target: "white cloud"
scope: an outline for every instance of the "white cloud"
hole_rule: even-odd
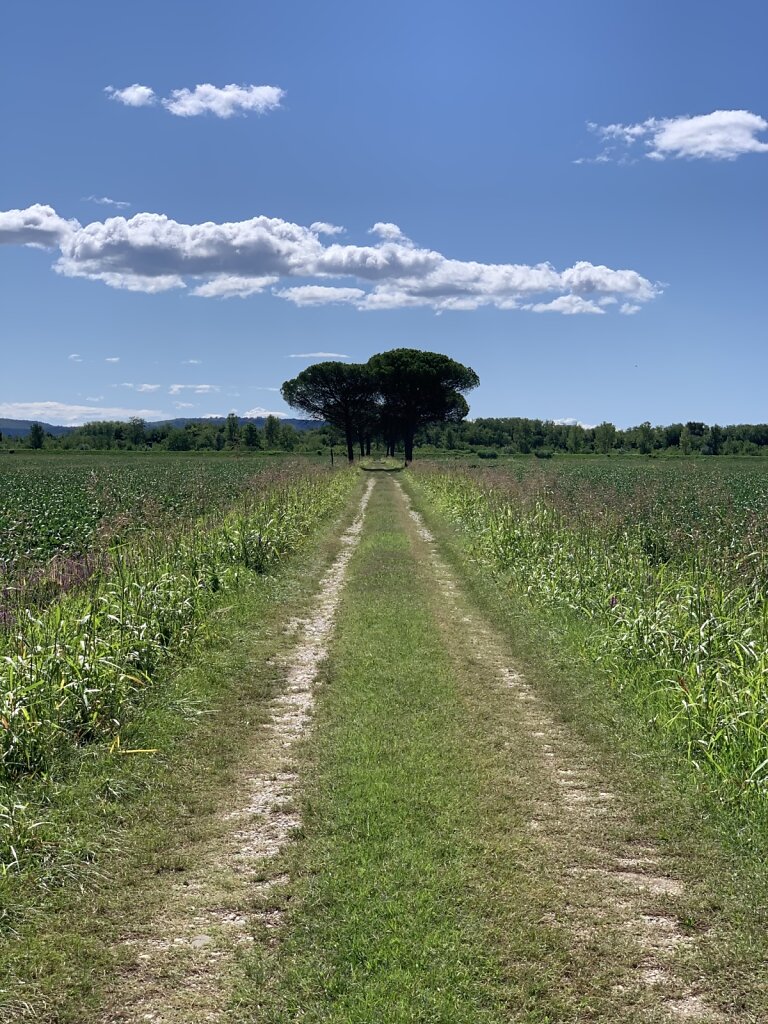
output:
[[[278,87],[267,85],[262,86],[229,84],[223,87],[217,87],[209,83],[196,85],[192,90],[186,88],[174,90],[169,97],[162,100],[163,107],[176,116],[187,117],[210,113],[220,118],[229,118],[239,113],[263,113],[279,106],[285,92]]]
[[[196,394],[208,394],[220,391],[220,387],[212,384],[172,384],[169,388],[169,395],[178,395],[185,391],[191,391]]]
[[[370,245],[324,243],[311,228],[264,215],[240,222],[183,224],[157,213],[139,213],[131,217],[117,216],[83,226],[61,220],[49,206],[0,214],[0,233],[4,217],[12,216],[13,231],[46,210],[44,223],[53,222],[46,238],[59,231],[60,256],[53,268],[62,275],[100,281],[112,287],[151,293],[190,286],[190,293],[203,298],[243,296],[263,291],[279,282],[284,286],[274,294],[303,306],[342,302],[367,311],[414,307],[427,307],[437,312],[476,309],[488,305],[505,311],[533,307],[566,313],[593,312],[621,303],[638,306],[660,294],[662,287],[630,269],[614,269],[582,260],[559,272],[550,264],[483,263],[449,258],[437,251],[413,245],[394,224],[377,224],[374,230],[382,240]],[[18,233],[11,240],[27,245],[31,235]]]
[[[124,209],[130,207],[131,203],[124,201],[117,201],[105,196],[99,197],[92,195],[84,198],[84,201],[92,202],[101,205],[111,206],[120,209]]]
[[[73,353],[68,356],[69,361],[78,363],[82,362],[82,356],[77,353]]]
[[[573,294],[561,296],[547,303],[526,304],[523,308],[536,313],[547,312],[555,312],[567,315],[582,314],[604,314],[606,310],[591,300],[584,300],[581,296]]]
[[[255,407],[248,410],[243,413],[243,418],[255,418],[273,416],[279,418],[284,418],[288,415],[285,412],[273,411],[265,409],[261,407]]]
[[[162,386],[159,384],[155,384],[143,383],[135,386],[135,390],[138,392],[153,392],[159,390]]]
[[[174,407],[178,409],[184,409],[195,408],[194,403],[182,402],[174,402]]]
[[[230,275],[217,275],[204,284],[193,289],[191,294],[198,297],[209,298],[226,298],[237,297],[244,298],[263,291],[270,286],[278,282],[279,276],[268,276],[252,278]]]
[[[346,233],[346,229],[343,227],[320,221],[315,221],[310,226],[310,231],[316,234],[320,234],[332,236],[334,235]]]
[[[198,359],[188,359],[182,361],[182,365],[198,365],[202,364],[202,360]]]
[[[104,90],[110,98],[124,105],[132,107],[140,107],[152,105],[156,102],[157,98],[152,88],[135,82],[134,84],[122,89],[116,89],[111,86],[107,86]]]
[[[376,222],[369,231],[369,234],[373,234],[385,241],[396,242],[412,247],[413,243],[402,231],[398,225],[390,222]]]
[[[107,357],[106,359],[105,357],[105,362],[112,364],[116,364],[116,363],[120,362],[120,357]]]
[[[709,114],[692,116],[687,115],[660,119],[652,117],[635,124],[611,124],[602,126],[588,121],[588,128],[604,142],[604,148],[596,158],[577,162],[607,162],[613,160],[624,162],[633,154],[636,143],[641,142],[644,147],[643,156],[659,162],[669,158],[732,160],[744,154],[768,152],[768,142],[757,138],[758,134],[768,130],[768,121],[759,115],[743,110],[716,110]]]
[[[619,312],[624,315],[633,315],[641,310],[641,306],[626,302],[619,307]]]
[[[0,244],[10,244],[52,248],[60,246],[66,238],[82,226],[75,220],[66,220],[58,216],[54,209],[48,205],[34,204],[24,210],[14,209],[0,212]]]
[[[66,425],[76,425],[95,420],[126,420],[132,416],[136,416],[147,419],[160,419],[165,414],[155,409],[130,409],[122,407],[103,407],[85,406],[49,401],[35,401],[31,402],[0,403],[0,417],[5,417],[19,419],[38,420],[48,423]]]
[[[574,426],[579,426],[587,430],[594,429],[595,424],[590,424],[584,423],[573,417],[569,417],[565,418],[557,418],[553,420],[555,425]]]
[[[306,285],[282,289],[274,293],[278,296],[287,299],[297,305],[302,306],[310,306],[334,303],[357,303],[366,296],[365,291],[359,288],[343,287],[334,287],[314,285]]]
[[[104,400],[104,396],[102,395],[100,396],[87,396],[85,400],[91,403],[96,403]]]
[[[288,358],[300,358],[298,359],[315,358],[346,359],[350,358],[348,355],[334,352],[310,352],[308,353],[299,353],[289,354]]]

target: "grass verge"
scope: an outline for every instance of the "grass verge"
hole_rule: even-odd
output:
[[[33,820],[45,819],[44,833],[55,845],[55,857],[41,844],[39,870],[0,878],[0,899],[5,927],[0,948],[0,1020],[16,1022],[27,1018],[59,1024],[103,1020],[112,978],[127,954],[119,939],[161,913],[168,878],[182,876],[202,845],[214,842],[222,821],[217,812],[249,756],[281,675],[275,658],[292,643],[284,622],[305,613],[321,575],[338,549],[339,522],[323,523],[303,549],[271,576],[255,577],[225,594],[209,613],[204,636],[183,659],[167,665],[122,734],[120,748],[105,756],[104,747],[77,750],[57,783],[37,787],[31,782],[18,798]]]
[[[620,787],[627,806],[629,827],[660,843],[669,861],[675,863],[689,885],[679,923],[687,932],[698,937],[694,952],[680,966],[689,981],[708,977],[720,1011],[728,1020],[763,1021],[768,1013],[768,974],[764,966],[768,955],[768,873],[765,860],[766,834],[760,819],[746,819],[701,786],[695,772],[669,738],[639,713],[637,701],[613,685],[600,668],[584,658],[584,632],[589,626],[567,608],[548,610],[533,605],[525,596],[500,587],[472,560],[469,539],[432,506],[408,473],[401,480],[438,541],[440,553],[458,577],[473,606],[511,643],[516,664],[533,687],[546,698],[550,713],[581,739],[602,773]]]

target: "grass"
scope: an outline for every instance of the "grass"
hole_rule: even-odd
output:
[[[284,923],[279,933],[256,933],[257,946],[237,997],[238,1017],[277,1024],[444,1022],[471,1024],[515,1020],[532,1024],[592,1020],[601,1005],[617,1006],[611,985],[632,951],[575,951],[567,935],[547,918],[565,907],[559,868],[573,853],[567,844],[553,856],[526,827],[545,786],[531,749],[532,740],[498,679],[500,653],[477,650],[468,606],[453,610],[391,478],[381,477],[373,494],[361,546],[350,564],[350,574],[320,694],[316,727],[305,752],[303,826],[299,841],[283,855],[291,882],[281,901]],[[633,1019],[617,1011],[611,1020]]]
[[[229,798],[244,761],[259,763],[259,726],[269,718],[269,702],[281,677],[275,659],[291,642],[282,624],[307,610],[313,587],[337,550],[338,520],[329,525],[326,517],[305,534],[305,549],[264,576],[243,578],[208,607],[206,618],[192,646],[163,664],[142,702],[127,719],[119,747],[110,751],[99,745],[71,749],[53,779],[26,781],[16,793],[30,823],[45,822],[30,833],[38,837],[39,862],[27,860],[24,872],[7,871],[0,879],[4,935],[0,948],[0,1020],[15,1023],[26,1018],[59,1024],[103,1021],[113,992],[113,978],[128,969],[129,949],[120,943],[126,935],[141,934],[147,923],[164,917],[169,879],[182,877],[202,846],[214,842],[221,826],[218,808]]]
[[[418,479],[433,499],[472,539],[473,555],[509,594],[525,593],[535,607],[577,614],[589,626],[578,632],[586,654],[605,669],[614,686],[621,686],[652,728],[665,729],[723,800],[737,803],[745,814],[761,815],[768,788],[765,680],[768,645],[768,611],[764,583],[768,573],[765,515],[768,492],[764,477],[753,468],[617,465],[568,466],[545,472],[475,474],[443,472],[422,473]]]
[[[491,1020],[499,999],[493,988],[500,968],[484,945],[483,924],[471,897],[477,884],[476,779],[471,770],[452,667],[437,636],[422,580],[415,572],[409,536],[389,481],[378,480],[359,551],[353,560],[326,677],[306,781],[303,838],[292,865],[298,909],[290,913],[290,926],[278,954],[253,965],[249,997],[263,1020],[344,1021],[460,1021],[473,1006],[474,1020]]]
[[[581,743],[581,756],[612,786],[619,787],[626,809],[624,832],[612,837],[596,826],[588,841],[612,847],[620,840],[642,838],[659,843],[669,864],[686,880],[687,895],[676,911],[682,930],[699,939],[693,951],[679,966],[687,980],[709,986],[711,1002],[729,1020],[754,1022],[765,1019],[768,1008],[768,979],[763,965],[768,961],[768,873],[765,859],[766,833],[761,817],[745,816],[739,807],[720,801],[711,788],[699,785],[702,781],[668,731],[651,729],[628,691],[611,685],[611,676],[589,656],[586,636],[592,625],[571,608],[533,605],[528,595],[503,586],[476,557],[475,539],[429,499],[418,477],[403,480],[415,503],[438,539],[441,553],[461,583],[471,607],[501,636],[509,639],[515,664],[547,702],[551,712]],[[556,909],[564,893],[548,893],[529,878],[525,898]],[[611,957],[618,964],[628,954],[615,946],[592,958],[591,967],[597,973]],[[547,873],[540,852],[528,860],[529,871]],[[611,986],[604,981],[593,984],[593,1004],[602,989],[606,999]],[[568,861],[568,836],[561,836],[564,847],[549,854]],[[598,1019],[623,1019],[617,1011]],[[531,779],[530,789],[541,792],[538,783]],[[588,955],[582,970],[591,970]],[[599,920],[594,923],[599,932],[605,928]],[[581,922],[588,926],[589,912]]]
[[[237,587],[240,581],[268,572],[301,545],[308,532],[327,515],[340,508],[352,482],[349,474],[286,468],[259,478],[257,491],[215,521],[181,521],[170,531],[157,531],[133,542],[113,543],[102,567],[87,582],[39,613],[30,611],[21,592],[13,624],[0,637],[0,784],[6,782],[6,793],[0,792],[0,863],[18,870],[24,849],[22,830],[8,811],[16,802],[16,780],[27,776],[54,777],[69,748],[100,742],[120,746],[125,722],[144,695],[165,659],[191,642],[202,618],[219,593]]]

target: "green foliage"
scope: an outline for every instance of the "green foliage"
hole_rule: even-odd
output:
[[[768,666],[768,484],[762,472],[712,461],[704,464],[560,463],[557,469],[519,464],[516,474],[422,471],[419,483],[472,538],[475,555],[502,586],[527,595],[534,604],[570,610],[588,624],[586,650],[637,703],[652,726],[669,730],[689,757],[727,798],[748,802],[768,796],[768,697],[765,684]]]
[[[196,519],[191,501],[184,516],[160,521],[157,529],[113,534],[102,551],[102,558],[87,579],[44,609],[30,611],[24,590],[17,588],[9,626],[0,636],[0,787],[30,773],[52,775],[73,745],[118,741],[123,724],[163,660],[194,639],[214,594],[238,583],[250,573],[264,574],[305,541],[314,524],[339,507],[354,478],[297,464],[253,475],[237,501],[224,513]],[[84,546],[96,527],[98,508],[92,505],[78,542]],[[7,810],[13,805],[13,788],[4,802]]]
[[[28,440],[29,446],[34,449],[40,449],[44,446],[45,434],[42,426],[38,423],[33,423],[30,429]]]

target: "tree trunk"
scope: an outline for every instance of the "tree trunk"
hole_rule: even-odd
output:
[[[409,431],[404,434],[404,444],[405,462],[409,463],[413,461],[413,447],[414,433]]]
[[[365,441],[365,455],[370,457],[371,453],[371,438],[367,437]]]
[[[365,446],[364,441],[361,437],[359,441],[360,455],[361,457],[365,456],[366,452],[365,451]]]
[[[351,428],[348,427],[345,432],[345,436],[346,442],[348,459],[349,463],[354,463],[354,437]]]

